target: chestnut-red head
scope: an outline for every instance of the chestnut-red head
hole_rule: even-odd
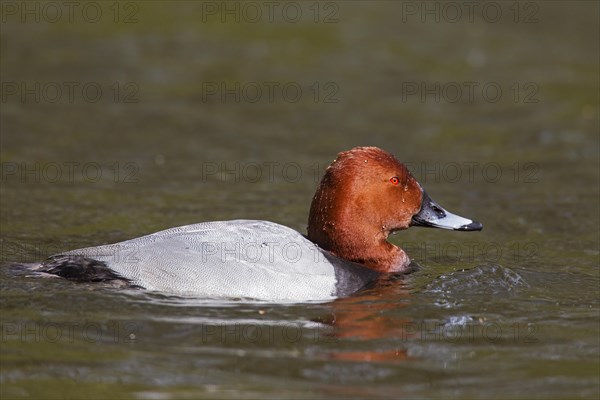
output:
[[[393,231],[405,229],[412,225],[424,225],[457,230],[481,230],[481,224],[450,214],[430,199],[405,166],[389,153],[375,147],[357,147],[347,151],[341,152],[327,169],[312,201],[308,226],[308,238],[322,248],[329,251],[342,258],[363,264],[380,272],[390,272],[406,270],[410,261],[404,251],[386,241],[388,236]],[[445,218],[453,225],[442,223]]]

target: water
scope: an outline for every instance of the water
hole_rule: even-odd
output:
[[[457,22],[441,2],[428,3],[440,16],[423,16],[418,2],[369,2],[296,3],[303,13],[295,23],[291,8],[270,18],[263,4],[258,22],[241,6],[222,23],[219,3],[158,2],[97,3],[103,12],[97,23],[88,22],[79,11],[56,22],[40,2],[40,23],[4,8],[2,28],[1,208],[1,398],[240,398],[388,397],[467,398],[599,398],[599,365],[598,4],[594,2],[493,2],[484,16],[481,3],[470,20],[465,8]],[[359,145],[375,145],[392,152],[408,164],[432,198],[451,211],[484,222],[484,231],[471,234],[414,228],[391,237],[421,268],[407,277],[391,277],[354,296],[329,303],[286,305],[181,298],[162,294],[79,285],[55,279],[35,279],[9,272],[6,263],[34,261],[64,250],[119,241],[174,226],[203,221],[242,218],[274,220],[305,233],[309,204],[321,174],[338,152]],[[492,7],[500,7],[501,17],[493,23]]]

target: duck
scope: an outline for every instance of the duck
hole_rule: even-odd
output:
[[[73,250],[54,255],[40,263],[30,264],[29,269],[45,276],[60,277],[76,282],[102,282],[114,286],[141,289],[174,295],[218,299],[251,300],[273,302],[322,302],[352,295],[384,275],[410,273],[411,260],[404,250],[388,241],[390,234],[416,226],[438,228],[457,231],[480,231],[484,226],[479,222],[450,213],[430,198],[405,165],[390,153],[376,147],[356,147],[346,151],[340,152],[325,171],[311,203],[306,235],[278,223],[256,220],[211,221],[176,227],[117,243]]]

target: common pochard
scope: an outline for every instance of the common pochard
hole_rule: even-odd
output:
[[[324,301],[354,293],[382,274],[408,272],[410,260],[404,250],[386,241],[390,233],[414,226],[424,226],[463,231],[480,231],[483,224],[447,212],[430,198],[404,165],[389,153],[375,147],[358,147],[339,153],[326,171],[311,203],[307,237],[287,227],[269,221],[243,220],[207,222],[173,228],[114,244],[69,251],[52,257],[29,268],[41,273],[55,275],[78,282],[103,282],[181,295],[189,295],[208,298],[238,298],[285,302]]]

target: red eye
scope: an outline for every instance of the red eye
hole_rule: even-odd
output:
[[[390,177],[390,182],[394,185],[398,185],[400,182],[399,178],[395,176],[391,178]]]

